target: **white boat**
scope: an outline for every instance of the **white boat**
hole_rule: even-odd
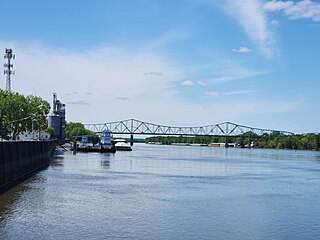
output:
[[[88,152],[110,152],[115,153],[116,151],[116,149],[112,141],[111,140],[111,131],[103,131],[100,137],[100,143],[95,144],[95,145],[91,142],[89,141],[88,136],[83,136],[82,135],[80,144],[76,147],[77,151]]]
[[[117,139],[113,140],[115,143],[115,147],[117,151],[132,151],[131,145],[124,139]]]
[[[83,136],[82,135],[81,140],[77,147],[78,148],[82,149],[87,148],[92,148],[94,147],[93,143],[89,141],[88,136]]]

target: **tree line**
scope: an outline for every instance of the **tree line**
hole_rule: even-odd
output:
[[[279,132],[275,132],[270,134],[265,134],[261,136],[251,132],[248,132],[235,137],[228,137],[228,143],[233,143],[240,147],[250,146],[251,144],[255,147],[262,148],[283,149],[306,150],[320,150],[320,134],[306,134],[284,135]],[[155,136],[153,137],[149,137],[145,139],[145,143],[155,142],[169,145],[175,143],[198,144],[225,143],[226,141],[226,137],[212,136],[197,136],[193,137],[187,136]]]
[[[50,104],[46,101],[39,97],[30,95],[28,97],[18,93],[12,93],[0,89],[0,138],[7,139],[11,138],[15,140],[20,132],[31,131],[34,129],[38,130],[47,128],[47,116],[50,110]]]
[[[99,141],[99,137],[95,132],[85,129],[85,128],[83,124],[79,122],[71,122],[67,123],[65,128],[66,138],[71,141],[75,138],[79,137],[80,136],[87,135],[89,140],[95,143]]]

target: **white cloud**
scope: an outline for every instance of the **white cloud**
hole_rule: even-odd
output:
[[[206,82],[202,80],[200,80],[199,79],[198,84],[202,86],[207,86]]]
[[[75,100],[77,101],[67,102],[66,101],[67,106],[69,104],[74,104],[77,105],[75,104],[82,105],[89,105],[91,104],[87,102],[82,100]]]
[[[256,90],[242,90],[238,91],[224,92],[223,93],[215,91],[206,92],[205,95],[206,96],[212,97],[225,96],[244,95],[243,94],[257,93],[256,92],[258,91]]]
[[[209,91],[211,92],[207,92],[206,91],[205,96],[216,97],[221,95],[221,93],[216,91]]]
[[[226,121],[230,121],[246,123],[252,115],[260,114],[263,119],[273,119],[273,112],[287,111],[294,111],[297,105],[284,102],[278,102],[274,103],[267,101],[262,102],[258,100],[247,102],[242,100],[222,101],[217,104],[213,101],[219,101],[223,98],[208,98],[200,103],[189,102],[177,97],[177,89],[173,88],[181,79],[188,79],[190,72],[174,63],[171,59],[165,58],[161,54],[144,50],[132,51],[115,47],[103,47],[84,52],[72,52],[65,49],[58,49],[36,44],[0,42],[0,49],[13,47],[16,58],[13,63],[17,73],[12,79],[12,90],[25,94],[35,94],[42,97],[51,103],[53,91],[57,93],[58,99],[67,104],[67,121],[76,121],[86,123],[102,123],[133,118],[166,125],[185,126],[196,126]],[[249,72],[233,63],[233,78],[249,76]],[[228,73],[231,67],[222,68],[221,74]],[[218,96],[222,93],[211,91],[208,96]],[[0,84],[1,89],[5,87],[4,79]],[[163,74],[145,74],[143,73],[158,72]],[[211,83],[206,80],[207,85]],[[264,111],[267,106],[268,111]],[[228,100],[233,98],[224,98]]]
[[[233,52],[242,53],[248,53],[253,51],[253,50],[245,46],[241,46],[237,49],[232,49]]]
[[[231,16],[235,18],[244,29],[254,43],[266,57],[270,57],[273,55],[275,42],[274,38],[274,34],[269,28],[267,19],[263,10],[261,1],[257,0],[245,0],[241,1],[235,0],[228,0],[228,4],[227,9]]]
[[[128,101],[129,99],[130,98],[124,97],[118,96],[120,97],[115,97],[116,100],[124,101]]]
[[[182,82],[181,85],[186,86],[192,86],[196,84],[191,80],[186,80]],[[198,85],[203,86],[207,86],[206,82],[202,80],[200,80],[196,82]]]
[[[294,4],[293,1],[268,1],[270,2],[266,2],[263,7],[265,10],[274,11],[278,11],[283,10],[293,5]]]
[[[266,74],[268,73],[266,71],[258,70],[247,69],[240,65],[235,62],[225,62],[224,67],[220,67],[220,72],[217,77],[211,79],[209,83],[216,84],[221,84],[232,81],[254,77]]]
[[[69,103],[67,109],[68,120],[75,121],[94,122],[98,119],[104,119],[108,120],[143,115],[144,109],[142,104],[137,110],[131,106],[141,99],[148,101],[156,97],[169,99],[174,97],[173,81],[186,78],[175,64],[158,53],[150,51],[132,51],[115,47],[103,47],[90,50],[86,52],[73,52],[63,49],[51,48],[40,44],[0,42],[0,49],[13,48],[16,58],[13,63],[16,74],[12,79],[12,90],[27,94],[34,94],[39,95],[51,103],[52,93],[56,92],[60,100],[65,103]],[[0,88],[5,88],[5,81],[0,81]],[[130,99],[130,101],[119,101],[119,96],[123,99]],[[125,104],[128,108],[122,110],[121,106]],[[113,108],[112,114],[108,111]],[[93,94],[86,94],[88,92]]]
[[[158,76],[162,76],[163,75],[162,72],[147,72],[143,74],[145,75],[149,75]]]
[[[313,20],[314,21],[320,21],[320,3],[309,0],[303,0],[298,2],[288,1],[270,1],[265,3],[263,7],[267,11],[277,11],[281,12],[286,16],[287,16],[291,19],[295,19],[308,18]]]
[[[172,44],[173,43],[185,40],[187,38],[191,35],[190,34],[189,30],[177,27],[176,29],[172,30],[170,30],[166,32],[160,36],[158,38],[156,41],[152,41],[150,45],[147,45],[147,48],[152,49],[161,47]]]
[[[239,91],[226,92],[222,95],[226,96],[241,95],[246,94],[255,93],[258,91],[256,90],[241,90]]]
[[[232,81],[243,80],[249,78],[257,77],[263,75],[270,73],[265,70],[256,69],[248,68],[242,64],[232,60],[224,58],[220,58],[218,59],[214,59],[211,64],[195,67],[189,68],[185,71],[183,71],[180,73],[186,75],[192,79],[195,78],[199,79],[199,75],[202,78],[196,82],[201,86],[209,86],[213,84],[221,84]]]
[[[193,84],[193,81],[189,80],[186,80],[181,83],[183,86],[193,86],[194,82]]]

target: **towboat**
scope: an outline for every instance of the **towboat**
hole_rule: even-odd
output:
[[[94,144],[88,140],[88,136],[83,136],[82,135],[80,144],[77,146],[76,150],[82,152],[109,152],[114,153],[116,152],[116,148],[114,144],[111,140],[111,131],[103,131],[101,136],[100,137],[100,142],[96,144]]]
[[[111,140],[111,131],[109,130],[105,131],[103,131],[101,136],[100,147],[102,149],[110,150],[110,152],[116,151],[114,144]]]

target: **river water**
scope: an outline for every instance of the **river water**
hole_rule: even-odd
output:
[[[53,157],[51,166],[6,193],[0,196],[0,239],[220,239],[226,240],[241,239],[320,239],[320,152],[299,151],[197,147],[168,146],[136,144],[132,152],[118,152],[114,154],[80,153],[74,155],[68,152]]]

